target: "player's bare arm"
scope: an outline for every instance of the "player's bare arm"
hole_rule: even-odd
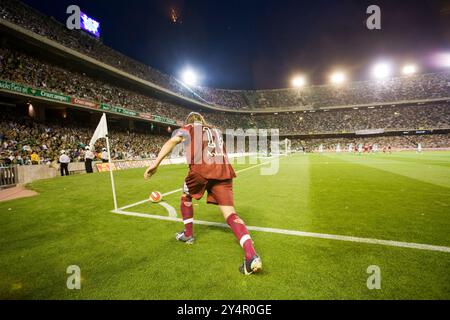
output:
[[[183,141],[183,138],[180,136],[175,136],[168,140],[163,146],[159,153],[157,158],[153,164],[147,168],[147,169],[144,174],[144,179],[148,179],[157,172],[157,170],[162,161],[163,160],[170,154],[177,145]]]

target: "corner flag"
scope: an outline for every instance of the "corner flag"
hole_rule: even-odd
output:
[[[97,127],[90,142],[90,150],[93,150],[96,141],[101,138],[106,138],[108,158],[109,162],[109,170],[111,179],[112,189],[114,204],[114,208],[117,212],[117,201],[116,196],[114,179],[112,162],[111,158],[109,141],[107,123],[106,115],[104,112]]]
[[[108,134],[107,122],[105,113],[104,112],[97,127],[90,142],[90,149],[93,150],[95,142],[99,139],[102,138],[107,138]]]

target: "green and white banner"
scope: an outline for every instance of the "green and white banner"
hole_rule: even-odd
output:
[[[143,119],[162,123],[172,125],[176,125],[180,123],[175,120],[162,116],[139,112],[116,106],[112,106],[104,103],[98,103],[60,94],[39,89],[36,89],[12,82],[0,79],[0,90],[4,90],[12,92],[46,99],[59,102],[68,103],[73,105],[86,107],[94,109],[99,109],[105,111],[128,116],[137,117]]]

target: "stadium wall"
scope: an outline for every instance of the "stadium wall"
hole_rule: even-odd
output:
[[[37,180],[49,179],[54,178],[60,175],[59,165],[55,165],[31,165],[17,166],[18,184],[25,184],[30,183]],[[69,164],[69,172],[78,173],[85,172],[84,162],[75,162]]]
[[[60,175],[59,165],[55,164],[49,165],[31,165],[17,166],[18,171],[18,184],[27,184],[39,180],[55,178]],[[143,168],[150,165],[154,159],[143,159],[141,160],[124,160],[114,161],[115,168],[112,170],[124,170],[136,168]],[[75,174],[85,174],[85,162],[73,162],[69,164],[69,172]],[[186,160],[184,156],[177,158],[169,158],[162,161],[161,165],[186,164]],[[100,162],[94,162],[93,165],[94,172],[103,172],[108,171],[109,164],[103,164]],[[254,155],[249,153],[235,153],[233,154],[228,154],[230,159]]]
[[[37,180],[48,179],[56,177],[58,174],[58,170],[47,165],[30,165],[28,166],[19,166],[17,171],[18,175],[18,184],[25,184],[30,183]]]

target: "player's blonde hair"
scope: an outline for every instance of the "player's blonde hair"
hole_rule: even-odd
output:
[[[187,117],[185,121],[185,124],[189,124],[200,123],[205,126],[208,126],[207,122],[201,114],[197,112],[191,112]]]

